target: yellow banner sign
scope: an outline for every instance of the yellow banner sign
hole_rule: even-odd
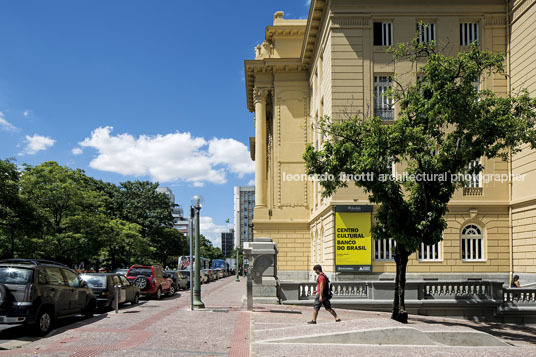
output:
[[[336,271],[341,272],[370,272],[372,265],[372,250],[371,227],[371,212],[335,212],[336,223],[335,236],[336,258]]]

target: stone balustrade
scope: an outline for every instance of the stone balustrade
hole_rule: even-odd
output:
[[[536,320],[536,288],[503,288],[503,281],[467,281],[406,281],[405,302],[408,312],[415,314],[458,317],[481,320],[495,320],[513,322],[526,322]],[[333,287],[333,296],[332,303],[335,307],[366,310],[385,311],[391,311],[394,292],[394,281],[332,281]],[[279,300],[284,304],[311,305],[315,298],[316,282],[310,281],[279,281]]]

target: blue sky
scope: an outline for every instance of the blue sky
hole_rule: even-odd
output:
[[[248,138],[254,135],[253,116],[246,108],[243,60],[254,58],[254,47],[264,40],[264,28],[272,23],[274,11],[285,10],[285,18],[305,18],[308,12],[308,0],[225,1],[133,0],[18,0],[0,2],[0,158],[15,158],[18,164],[27,163],[35,166],[50,159],[73,168],[83,168],[89,176],[116,183],[136,179],[149,179],[171,188],[178,204],[187,207],[193,194],[202,194],[207,202],[202,210],[203,232],[219,246],[219,233],[226,228],[225,219],[233,217],[233,185],[248,185],[254,179],[253,168],[247,152]]]

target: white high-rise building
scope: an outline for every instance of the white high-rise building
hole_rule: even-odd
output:
[[[189,223],[187,218],[184,218],[184,214],[183,210],[181,206],[175,203],[175,197],[171,190],[167,187],[159,187],[155,190],[158,192],[166,194],[169,198],[171,203],[174,205],[173,208],[172,215],[174,219],[174,223],[173,227],[182,233],[188,236],[189,230]]]
[[[255,186],[234,186],[234,217],[235,247],[242,247],[242,243],[245,242],[253,241],[253,215],[255,204]]]

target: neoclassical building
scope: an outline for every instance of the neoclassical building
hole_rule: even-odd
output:
[[[254,115],[255,137],[249,141],[256,170],[255,187],[254,236],[273,238],[278,248],[278,274],[281,279],[307,279],[313,264],[322,264],[326,272],[337,275],[337,279],[390,279],[395,270],[392,254],[393,241],[371,241],[370,270],[365,273],[336,272],[335,211],[347,206],[370,207],[367,196],[353,185],[339,191],[328,199],[321,199],[319,182],[290,179],[305,172],[303,155],[307,142],[320,147],[324,139],[315,128],[316,120],[325,115],[342,120],[350,114],[377,115],[387,120],[396,120],[397,110],[381,94],[391,83],[391,77],[395,72],[391,55],[385,52],[390,45],[411,40],[418,29],[422,41],[432,40],[443,45],[446,54],[454,55],[476,40],[482,50],[507,53],[507,78],[498,75],[484,78],[476,85],[506,96],[510,91],[526,87],[536,96],[536,7],[533,0],[422,1],[414,0],[312,0],[307,20],[285,19],[283,12],[275,12],[273,24],[266,27],[264,42],[255,48],[255,59],[245,61],[247,106]],[[522,282],[536,281],[536,154],[527,148],[508,161],[481,159],[486,173],[525,175],[523,181],[487,181],[478,176],[455,194],[449,205],[448,224],[443,241],[433,246],[424,246],[411,256],[408,266],[408,278],[483,279],[499,279],[507,281],[512,274],[520,274]],[[398,73],[411,72],[409,62],[395,68]],[[428,26],[419,28],[421,22]]]

